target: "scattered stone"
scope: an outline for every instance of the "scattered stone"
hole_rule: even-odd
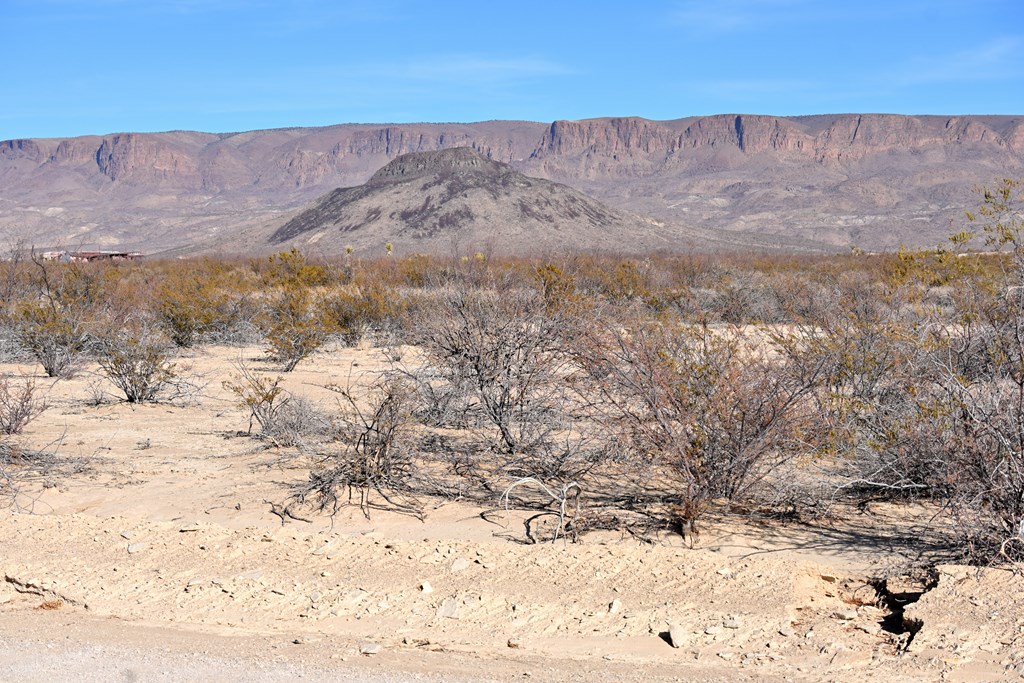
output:
[[[688,631],[678,624],[674,624],[670,626],[669,633],[669,643],[674,648],[679,648],[687,643],[689,635]]]
[[[726,577],[733,576],[734,572],[731,568],[727,567],[723,567],[719,569],[715,572],[719,575]]]
[[[443,601],[437,612],[437,616],[440,618],[448,618],[455,619],[459,618],[458,612],[459,610],[459,605],[454,597],[449,597]]]
[[[420,585],[420,591],[425,594],[429,594],[433,592],[433,588],[429,581],[423,581]]]
[[[778,633],[785,637],[790,637],[796,634],[793,628],[787,626],[779,629]]]
[[[704,634],[713,636],[722,633],[724,627],[716,625],[712,625],[707,627],[704,631]]]
[[[608,605],[608,613],[613,615],[621,611],[622,605],[621,601],[619,599],[615,599]]]
[[[378,654],[383,651],[383,647],[378,643],[372,643],[368,642],[360,645],[359,650],[360,654],[365,655],[373,655]]]
[[[844,621],[851,621],[857,619],[857,614],[856,610],[849,609],[847,610],[837,610],[833,615],[835,618]]]
[[[316,603],[322,598],[322,594],[318,591],[315,591],[308,596],[311,602]]]
[[[521,643],[518,639],[514,638],[509,638],[507,642],[507,647],[513,649],[518,649],[521,647]]]
[[[724,620],[723,625],[725,628],[734,630],[739,629],[742,625],[742,621],[740,617],[734,615],[730,616]]]
[[[197,522],[193,522],[190,524],[179,528],[179,532],[182,533],[195,532],[201,530],[201,525]]]
[[[459,558],[454,561],[451,566],[450,569],[451,572],[456,573],[463,571],[470,566],[470,562],[464,558]]]
[[[120,531],[120,536],[125,539],[128,540],[132,539],[135,535],[135,532],[130,530],[126,530],[121,532]]]
[[[133,554],[143,550],[147,547],[147,543],[135,543],[131,544],[127,547],[127,551],[129,554]]]

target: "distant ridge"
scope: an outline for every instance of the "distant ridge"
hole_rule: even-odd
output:
[[[1024,174],[1024,116],[903,116],[884,114],[844,114],[795,117],[731,114],[660,121],[628,117],[552,122],[496,121],[462,124],[345,125],[218,134],[181,131],[148,134],[124,133],[63,139],[8,140],[0,142],[0,238],[56,247],[158,251],[162,249],[248,251],[254,247],[246,235],[278,227],[296,210],[337,187],[359,187],[389,162],[405,154],[467,147],[522,174],[566,184],[621,212],[653,218],[668,235],[685,234],[708,243],[841,250],[852,244],[871,250],[936,244],[977,200],[971,188]]]

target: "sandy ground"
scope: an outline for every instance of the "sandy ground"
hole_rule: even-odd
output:
[[[23,480],[17,501],[0,512],[0,681],[180,680],[555,681],[1022,680],[1024,674],[1024,579],[1007,571],[941,566],[924,582],[898,577],[921,553],[921,512],[879,507],[828,525],[752,525],[733,519],[716,519],[693,551],[674,535],[648,545],[614,532],[586,535],[580,543],[522,544],[522,514],[438,499],[428,506],[425,522],[376,510],[368,521],[354,508],[285,524],[270,508],[308,474],[309,459],[246,437],[247,417],[223,387],[240,360],[263,372],[258,349],[213,348],[183,360],[206,387],[194,405],[91,403],[99,378],[88,371],[59,382],[36,377],[51,407],[25,430],[21,443],[56,454],[51,472]],[[373,349],[338,349],[301,364],[286,380],[290,390],[330,406],[325,384],[358,380],[379,367],[380,357]],[[888,576],[893,600],[879,600],[877,579]],[[39,373],[35,367],[4,367],[15,374]]]

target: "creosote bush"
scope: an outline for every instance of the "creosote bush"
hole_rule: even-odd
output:
[[[165,337],[143,326],[133,330],[129,329],[108,333],[100,338],[97,360],[104,375],[124,395],[126,402],[140,404],[152,402],[169,390],[176,388],[179,377],[175,365],[169,358],[169,343]]]
[[[0,431],[5,435],[11,435],[20,434],[29,423],[44,412],[48,406],[45,400],[37,396],[35,382],[29,377],[17,383],[9,374],[0,375]]]

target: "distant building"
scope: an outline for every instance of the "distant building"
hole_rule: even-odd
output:
[[[138,260],[144,258],[143,252],[135,251],[128,252],[110,251],[49,251],[42,254],[42,260],[68,262],[99,261],[106,260],[115,261]]]

